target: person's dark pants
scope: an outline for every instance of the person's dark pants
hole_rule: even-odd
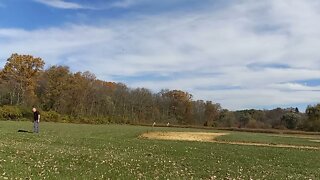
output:
[[[39,133],[39,122],[38,121],[34,121],[34,128],[33,132],[35,133]]]

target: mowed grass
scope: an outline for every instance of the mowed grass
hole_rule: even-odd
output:
[[[155,128],[124,125],[90,125],[47,123],[41,123],[40,134],[24,133],[18,133],[18,129],[32,130],[32,122],[8,122],[0,122],[0,179],[110,179],[241,179],[320,179],[320,150],[314,150],[287,148],[263,147],[221,144],[205,142],[165,141],[157,140],[139,139],[138,136],[142,133],[149,131],[205,131],[203,130],[167,128]],[[278,137],[262,134],[232,132],[224,137],[223,141],[247,141],[269,142]],[[308,139],[292,137],[298,144],[319,146],[317,144],[308,144]],[[294,143],[288,137],[280,137],[282,143]],[[301,139],[307,144],[300,142]]]

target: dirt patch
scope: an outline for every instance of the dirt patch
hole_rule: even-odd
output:
[[[242,142],[238,142],[220,141],[216,140],[216,137],[226,135],[228,135],[228,133],[217,133],[197,132],[149,132],[141,135],[140,134],[140,138],[153,139],[164,140],[168,140],[189,141],[208,142],[212,142],[222,144],[243,145],[250,146],[269,147],[290,148],[301,149],[305,149],[320,150],[320,147],[304,146],[291,145],[281,144],[274,144],[258,143]]]
[[[170,140],[191,141],[210,142],[215,142],[215,138],[219,136],[225,135],[228,133],[214,133],[196,132],[149,132],[141,135],[140,137],[150,139]]]

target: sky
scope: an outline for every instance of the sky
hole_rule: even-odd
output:
[[[30,54],[44,59],[47,67],[51,65],[65,65],[70,67],[72,71],[91,71],[100,79],[125,83],[132,88],[145,87],[157,92],[163,89],[177,89],[190,92],[197,99],[210,100],[221,104],[223,108],[234,110],[255,108],[260,109],[270,109],[278,107],[298,107],[303,110],[307,105],[320,103],[320,0],[266,0],[262,1],[250,0],[88,0],[0,0],[0,66],[3,66],[12,53]]]

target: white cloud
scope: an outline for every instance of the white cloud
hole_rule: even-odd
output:
[[[112,3],[110,7],[126,8],[127,8],[140,3],[144,1],[145,0],[119,0],[117,1],[113,3]]]
[[[127,77],[148,74],[154,74],[165,77],[164,79],[143,78],[133,81],[128,80],[128,84],[134,87],[141,86],[157,90],[164,88],[174,88],[190,91],[197,98],[219,101],[224,107],[234,109],[313,103],[320,98],[319,87],[311,87],[293,82],[320,78],[320,52],[318,48],[320,44],[320,17],[319,10],[320,2],[311,0],[303,1],[296,0],[286,1],[271,0],[269,1],[241,1],[219,10],[212,11],[208,5],[208,11],[188,13],[180,13],[143,17],[133,20],[120,20],[94,26],[84,25],[71,25],[59,28],[44,29],[29,31],[18,29],[0,29],[0,57],[7,58],[13,52],[28,53],[43,57],[50,64],[62,63],[72,67],[76,70],[90,70],[102,78],[111,81],[114,75]],[[252,63],[260,68],[251,68]],[[285,65],[278,68],[278,64]]]
[[[49,6],[56,8],[67,9],[91,9],[88,7],[86,7],[77,3],[64,1],[65,0],[35,0],[33,1],[38,2],[46,5]]]
[[[113,2],[104,2],[97,5],[93,5],[91,6],[77,3],[73,2],[69,2],[65,0],[32,0],[34,1],[51,7],[63,9],[86,9],[101,10],[105,10],[113,8],[127,8],[146,2],[146,0],[117,0]],[[0,6],[1,8],[1,3]]]
[[[303,84],[297,83],[283,83],[281,84],[276,84],[270,85],[270,87],[281,90],[286,91],[309,91],[309,92],[311,91],[318,92],[316,91],[320,92],[320,85],[318,86],[311,87]]]

